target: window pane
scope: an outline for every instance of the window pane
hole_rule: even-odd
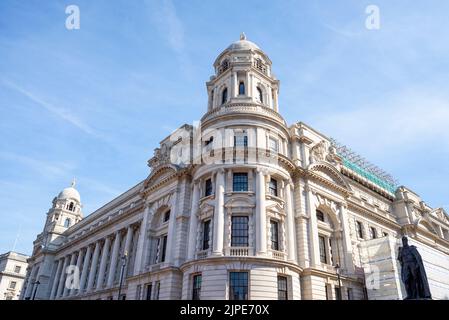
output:
[[[244,247],[248,246],[248,217],[246,216],[235,216],[233,217],[232,218],[232,225],[231,242],[231,246]]]
[[[274,250],[279,250],[279,237],[278,226],[278,222],[272,220],[270,223],[271,231],[271,249]]]
[[[229,299],[232,300],[247,300],[248,298],[248,272],[230,272],[230,286]]]
[[[147,285],[146,298],[146,300],[151,300],[152,288],[152,284],[148,284],[150,285]]]
[[[247,137],[248,139],[247,135],[239,134],[234,136],[234,146],[237,147],[241,146],[245,147],[248,145],[247,141],[248,141]]]
[[[323,263],[327,263],[326,249],[325,240],[326,242],[325,237],[321,236],[319,236],[319,243],[320,257],[320,261]]]
[[[248,191],[248,177],[247,173],[234,173],[233,176],[233,191]]]
[[[206,250],[209,249],[209,242],[210,224],[210,220],[208,220],[203,223],[203,241],[202,250]]]
[[[205,183],[205,196],[208,196],[212,194],[212,183],[211,179],[207,179]]]
[[[269,147],[270,151],[277,152],[278,152],[278,142],[277,140],[273,138],[269,138]]]
[[[165,235],[162,239],[161,256],[160,262],[164,262],[165,260],[166,250],[167,240],[167,236]]]
[[[240,82],[239,87],[239,95],[244,95],[245,93],[245,86],[243,82]]]
[[[278,300],[287,300],[288,298],[287,282],[287,278],[283,276],[278,276]]]
[[[318,220],[324,222],[324,213],[319,210],[316,210],[316,215]]]
[[[196,275],[193,277],[192,296],[192,300],[200,300],[200,296],[202,280],[202,276],[200,275]]]
[[[274,196],[278,196],[278,193],[277,180],[276,180],[272,178],[271,177],[269,184],[269,194],[273,195]]]

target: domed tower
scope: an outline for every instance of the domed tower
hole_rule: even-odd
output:
[[[192,209],[189,230],[189,244],[186,263],[182,266],[185,283],[195,283],[201,275],[205,280],[211,277],[229,284],[223,291],[214,291],[213,284],[203,283],[204,290],[211,293],[210,299],[277,299],[278,291],[271,288],[263,288],[266,284],[280,282],[284,286],[299,288],[299,269],[296,259],[293,207],[293,184],[291,179],[295,166],[291,161],[289,145],[290,135],[285,121],[278,112],[279,81],[273,76],[271,60],[261,49],[242,34],[239,41],[234,42],[219,55],[214,64],[215,73],[207,83],[209,99],[207,112],[201,119],[201,160],[193,169]],[[298,298],[299,290],[295,290],[293,294]],[[245,285],[238,289],[239,282]],[[193,297],[183,296],[188,299]]]
[[[60,244],[59,236],[63,234],[70,227],[80,221],[84,217],[81,210],[82,206],[79,193],[75,188],[75,180],[73,180],[70,187],[64,188],[52,202],[52,206],[47,213],[47,217],[42,236],[43,246],[51,246]]]
[[[233,43],[217,57],[214,63],[215,75],[213,75],[207,85],[209,101],[208,106],[208,111],[215,108],[218,108],[226,104],[246,102],[255,103],[268,107],[278,112],[278,103],[279,81],[272,75],[271,68],[271,61],[265,53],[255,44],[247,39],[244,33],[241,33],[240,40]]]
[[[35,299],[48,299],[50,291],[50,279],[55,267],[54,264],[55,253],[65,239],[64,232],[83,218],[83,215],[81,210],[82,206],[79,193],[75,188],[75,179],[70,186],[64,189],[52,200],[52,206],[47,213],[47,217],[44,227],[43,232],[39,234],[33,244],[33,252],[31,257],[28,261],[28,267],[26,281],[21,295],[21,299],[30,299],[31,295],[37,290],[36,281],[39,280],[39,290],[35,295]]]

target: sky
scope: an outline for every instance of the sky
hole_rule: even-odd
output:
[[[11,250],[31,254],[33,240],[42,230],[52,199],[76,177],[85,216],[146,178],[149,173],[147,162],[160,141],[184,123],[194,124],[207,110],[206,82],[213,73],[212,65],[215,58],[243,32],[268,54],[273,63],[273,72],[281,82],[279,102],[281,113],[289,124],[301,121],[346,145],[396,178],[399,182],[415,191],[429,206],[449,208],[449,50],[447,14],[449,2],[432,0],[423,2],[362,0],[318,1],[245,1],[106,0],[82,1],[1,0],[0,8],[0,253]],[[80,29],[66,29],[67,5],[77,5],[80,11]],[[376,5],[379,10],[379,29],[367,29],[366,21],[370,14],[365,11],[368,5]]]

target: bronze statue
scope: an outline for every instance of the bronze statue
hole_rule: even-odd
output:
[[[401,265],[401,278],[406,290],[407,296],[405,299],[431,299],[431,295],[427,278],[423,262],[421,257],[416,247],[412,245],[409,247],[407,237],[403,235],[402,240],[403,246],[399,248],[399,252],[398,259]]]

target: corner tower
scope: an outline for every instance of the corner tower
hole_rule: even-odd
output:
[[[278,102],[279,82],[273,75],[271,69],[272,62],[264,52],[254,43],[246,39],[245,33],[242,33],[239,40],[233,43],[224,50],[217,58],[214,63],[215,74],[210,79],[207,83],[208,97],[208,111],[222,106],[228,104],[246,102],[259,104],[272,109],[278,112]]]

